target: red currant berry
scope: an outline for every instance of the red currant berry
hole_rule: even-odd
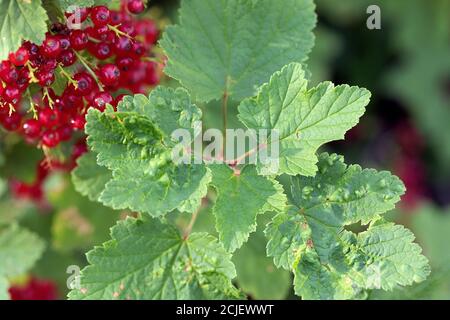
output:
[[[17,112],[14,112],[10,115],[8,115],[0,120],[4,128],[9,131],[16,131],[20,126],[20,124],[22,120],[22,116]]]
[[[4,61],[0,63],[0,79],[9,84],[14,84],[18,79],[19,75],[17,69],[8,61]]]
[[[142,0],[129,0],[128,3],[127,7],[130,12],[134,14],[139,14],[143,12],[145,8],[145,6]]]
[[[65,35],[59,35],[59,40],[61,47],[62,51],[67,50],[69,49],[71,45],[70,41],[69,36]]]
[[[81,72],[76,74],[73,78],[77,83],[76,93],[81,94],[79,95],[85,96],[87,95],[93,90],[95,81],[91,75],[86,72]]]
[[[141,42],[137,41],[133,43],[133,46],[132,53],[134,57],[138,58],[142,57],[146,53],[146,49],[144,45]]]
[[[60,112],[56,109],[51,109],[47,107],[45,107],[40,110],[38,115],[39,123],[47,128],[51,128],[58,125],[60,122],[61,116]]]
[[[132,54],[133,46],[133,41],[129,38],[124,36],[115,39],[114,46],[115,53],[119,56],[129,56]]]
[[[113,98],[110,93],[106,92],[100,92],[96,94],[93,100],[93,106],[97,109],[101,111],[104,111],[107,104],[111,104],[113,102]]]
[[[118,67],[116,65],[112,64],[105,64],[100,68],[99,75],[101,82],[105,85],[109,86],[113,86],[118,83],[120,76],[120,71]]]
[[[72,159],[75,160],[77,159],[84,154],[88,152],[88,148],[87,147],[86,142],[84,139],[79,141],[75,144],[74,144],[72,152]]]
[[[72,130],[71,126],[67,125],[63,125],[57,129],[58,135],[60,139],[60,141],[67,141],[71,139],[72,135]]]
[[[27,138],[34,139],[38,138],[40,134],[41,130],[41,126],[38,120],[32,119],[28,119],[30,120],[26,120],[22,125],[22,129],[24,134]]]
[[[77,58],[73,51],[69,50],[67,50],[62,53],[59,58],[59,62],[65,67],[71,66],[72,65],[76,62]]]
[[[85,117],[81,115],[77,115],[70,121],[71,127],[75,130],[84,130],[84,129],[86,122]]]
[[[4,89],[4,91],[2,95],[4,100],[8,103],[14,104],[14,105],[18,104],[21,98],[21,93],[18,87],[9,85],[7,85]]]
[[[39,82],[39,85],[43,87],[47,87],[51,85],[55,80],[55,75],[53,71],[46,71],[45,69],[35,75]]]
[[[16,66],[24,66],[29,60],[29,54],[27,49],[23,46],[22,45],[15,53],[11,53],[9,56],[9,60]]]
[[[83,50],[86,48],[89,42],[88,35],[84,31],[80,30],[73,30],[70,34],[69,38],[70,40],[71,46],[73,49],[78,51]]]
[[[91,19],[95,26],[103,26],[107,25],[110,21],[110,12],[108,8],[104,6],[96,6],[91,9],[90,15]]]
[[[61,44],[58,37],[56,36],[51,35],[47,35],[47,36],[43,43],[41,47],[41,54],[48,58],[56,58],[59,56],[63,49],[62,50]]]
[[[121,71],[121,72],[125,72],[129,71],[132,67],[134,65],[135,61],[133,58],[129,57],[121,57],[116,60],[117,67],[118,66]]]
[[[113,54],[112,50],[110,45],[106,43],[91,43],[88,48],[90,53],[95,57],[100,60],[104,60],[112,56]]]
[[[46,179],[50,172],[48,162],[45,158],[38,163],[36,171],[36,183],[41,183]]]
[[[61,140],[59,136],[59,132],[57,131],[52,130],[48,130],[44,132],[42,136],[42,141],[43,145],[47,147],[52,148],[56,147],[61,141]]]

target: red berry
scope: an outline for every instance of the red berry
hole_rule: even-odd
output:
[[[100,69],[99,75],[101,82],[105,85],[109,86],[113,86],[118,83],[120,76],[120,71],[118,67],[116,65],[112,64],[104,64]]]
[[[133,65],[134,65],[135,61],[133,58],[129,57],[121,57],[116,60],[116,63],[119,68],[122,72],[126,72],[130,70]]]
[[[70,123],[73,129],[76,130],[84,130],[84,129],[86,122],[85,117],[81,115],[77,115],[72,119],[71,119]]]
[[[93,101],[93,106],[97,109],[101,111],[104,111],[107,104],[111,104],[113,102],[113,98],[110,93],[106,92],[100,92],[96,94]]]
[[[16,80],[16,84],[20,91],[24,91],[28,88],[30,81],[30,73],[28,69],[26,68],[22,68],[19,72],[19,77],[17,81]]]
[[[42,71],[37,73],[36,76],[37,80],[38,78],[39,84],[43,87],[47,87],[51,85],[55,80],[55,76],[53,71],[49,71],[43,70]]]
[[[22,128],[24,134],[27,138],[34,139],[39,137],[41,130],[41,126],[38,120],[32,119],[28,119],[30,120],[27,120],[23,123]]]
[[[142,57],[146,53],[146,49],[144,45],[141,42],[137,41],[133,43],[132,53],[134,57],[138,58]]]
[[[79,141],[75,144],[74,144],[72,152],[72,159],[75,160],[77,159],[88,151],[87,144],[86,146],[86,142],[84,139]]]
[[[76,62],[77,58],[73,51],[69,50],[65,50],[60,56],[58,60],[64,67],[70,66],[74,64]]]
[[[95,81],[91,75],[90,75],[86,72],[80,72],[73,76],[73,79],[77,81],[77,88],[75,92],[83,96],[87,95],[93,90]]]
[[[61,141],[69,141],[72,136],[72,130],[71,126],[67,125],[63,125],[57,129],[58,135]]]
[[[47,147],[52,148],[56,147],[61,141],[58,131],[50,130],[48,130],[43,133],[42,140],[43,145]]]
[[[18,87],[9,85],[7,85],[4,89],[4,91],[2,95],[3,99],[7,102],[15,105],[18,104],[21,98],[21,93]]]
[[[43,43],[41,47],[41,54],[48,58],[56,58],[59,56],[63,49],[62,50],[61,44],[58,37],[56,36],[51,35],[47,35],[47,36]]]
[[[10,115],[8,115],[0,120],[4,128],[9,131],[16,131],[20,126],[20,124],[22,120],[22,116],[17,112],[14,112]]]
[[[145,8],[145,6],[142,0],[129,0],[128,3],[127,7],[130,12],[134,14],[138,14],[143,12]]]
[[[27,49],[23,46],[22,45],[15,53],[11,53],[9,56],[9,60],[16,66],[24,66],[29,60],[29,54]]]
[[[14,84],[18,79],[19,75],[15,67],[8,61],[4,61],[0,63],[0,79],[9,84]]]
[[[95,57],[100,60],[104,60],[112,56],[113,54],[112,50],[110,45],[102,42],[103,43],[94,43],[90,44],[88,48],[90,53]]]
[[[55,284],[51,281],[44,280],[33,278],[32,277],[31,281],[24,286],[12,286],[9,290],[10,295],[12,300],[57,300],[57,288]]]
[[[44,181],[47,176],[48,176],[50,172],[48,162],[45,158],[44,160],[42,160],[38,163],[36,173],[36,183],[40,183]]]
[[[110,12],[108,8],[104,6],[96,6],[91,9],[90,15],[91,19],[95,26],[103,26],[107,25],[110,21]]]
[[[39,112],[38,117],[39,123],[47,128],[51,128],[59,124],[60,122],[61,116],[60,112],[56,109],[51,109],[47,107],[43,107]]]
[[[123,36],[122,37],[116,38],[114,43],[114,47],[115,53],[119,56],[129,56],[132,54],[133,46],[133,42],[130,38]]]
[[[61,47],[62,51],[70,49],[71,44],[70,41],[69,36],[65,35],[60,35],[58,36]]]
[[[78,51],[83,50],[87,47],[89,41],[88,36],[84,31],[80,30],[73,30],[70,34],[69,38],[70,40],[71,45],[73,49]]]

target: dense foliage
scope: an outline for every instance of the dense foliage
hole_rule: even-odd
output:
[[[28,157],[36,159],[31,173],[5,158],[4,168],[25,173],[13,176],[4,184],[15,199],[0,203],[0,298],[55,298],[56,285],[34,277],[21,278],[28,270],[48,278],[54,267],[62,279],[53,279],[61,286],[66,285],[68,265],[88,265],[69,283],[69,299],[206,299],[285,298],[290,290],[303,299],[422,298],[435,284],[449,277],[446,259],[435,258],[446,248],[434,249],[438,244],[422,228],[434,228],[434,208],[427,208],[422,221],[411,225],[428,251],[433,271],[410,229],[391,221],[387,213],[394,208],[409,187],[393,174],[346,163],[340,154],[322,151],[323,146],[353,134],[375,95],[365,88],[324,81],[319,64],[314,46],[324,32],[319,29],[316,41],[313,32],[317,19],[313,0],[182,0],[176,24],[166,27],[158,41],[165,20],[157,12],[146,9],[143,1],[40,1],[0,0],[0,61],[0,122],[8,133],[4,138],[5,153],[16,157],[33,149]],[[227,128],[274,131],[280,134],[229,160],[222,151],[201,162],[177,163],[171,160],[178,143],[171,133],[182,128],[193,135],[192,147],[203,136],[197,122],[203,121],[203,129],[221,127],[227,149]],[[278,166],[256,159],[256,163],[241,163],[246,158],[275,144],[279,147]],[[9,204],[18,200],[32,200],[33,206],[21,206],[6,213]],[[56,214],[38,215],[36,209],[46,212],[56,209]],[[31,13],[36,25],[27,25]],[[76,28],[69,21],[80,18]],[[446,219],[437,225],[445,229]],[[73,3],[82,8],[73,12]],[[87,252],[87,263],[80,253]],[[49,235],[51,246],[44,245]],[[187,152],[192,160],[198,155]]]

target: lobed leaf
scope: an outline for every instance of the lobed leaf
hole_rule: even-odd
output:
[[[111,231],[112,240],[89,252],[87,256],[90,265],[82,270],[80,278],[81,285],[79,289],[73,289],[69,294],[69,299],[233,299],[240,298],[240,292],[233,286],[231,281],[236,275],[230,256],[217,241],[214,237],[203,233],[191,234],[188,239],[183,239],[179,234],[176,228],[157,220],[144,217],[143,221],[130,218],[124,221],[120,221]]]
[[[290,206],[286,212],[278,214],[268,226],[265,233],[268,238],[267,253],[274,258],[275,265],[293,271],[295,276],[294,282],[296,293],[306,299],[341,299],[364,298],[368,289],[378,289],[391,290],[401,285],[408,285],[425,280],[430,271],[428,261],[421,253],[421,248],[414,242],[414,236],[408,229],[384,221],[380,215],[394,207],[405,190],[400,180],[386,172],[377,172],[373,170],[363,170],[358,166],[346,166],[342,157],[325,154],[320,155],[318,175],[314,178],[297,176],[292,178],[292,189],[289,201]],[[356,234],[347,230],[356,222],[369,225],[365,231]]]
[[[151,93],[148,98],[142,95],[127,97],[119,104],[117,113],[109,108],[103,113],[93,109],[88,112],[86,129],[89,145],[98,154],[96,162],[112,171],[112,178],[106,184],[99,197],[101,202],[115,209],[123,209],[128,208],[135,211],[149,213],[155,216],[159,216],[178,208],[181,211],[193,212],[199,207],[200,201],[206,194],[211,177],[209,169],[202,165],[175,164],[172,160],[172,152],[177,142],[172,139],[171,132],[177,128],[193,130],[196,123],[201,117],[201,111],[194,105],[190,101],[188,93],[183,89],[173,89],[160,87]]]
[[[301,62],[305,60],[313,45],[314,39],[312,32],[316,19],[313,0],[287,0],[283,1],[259,0],[183,0],[181,6],[179,24],[168,27],[160,43],[169,58],[165,72],[170,76],[180,81],[198,100],[207,101],[221,98],[225,95],[237,100],[254,95],[256,88],[268,80],[270,75],[288,62],[294,61]]]
[[[262,86],[257,96],[243,101],[239,106],[239,119],[250,129],[266,129],[270,131],[277,130],[279,137],[272,143],[270,137],[265,143],[269,145],[275,143],[279,144],[279,167],[278,174],[314,176],[317,170],[317,158],[316,153],[319,147],[328,142],[343,139],[346,132],[356,125],[365,111],[365,106],[369,103],[370,92],[365,89],[345,85],[335,86],[329,82],[324,82],[313,88],[308,89],[308,82],[305,77],[305,73],[301,65],[297,63],[291,63],[272,76],[269,83]],[[265,163],[258,163],[258,169],[260,173],[264,172]]]
[[[213,176],[211,184],[217,191],[218,195],[213,210],[216,217],[216,228],[219,234],[219,239],[227,250],[232,252],[241,246],[247,240],[250,233],[256,231],[256,219],[258,214],[262,214],[268,211],[282,211],[286,202],[286,197],[280,184],[275,180],[257,175],[255,166],[245,166],[237,176],[227,165],[211,165],[210,168]]]

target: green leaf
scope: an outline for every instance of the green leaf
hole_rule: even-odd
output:
[[[345,85],[335,86],[329,82],[324,82],[313,88],[308,89],[308,82],[305,78],[305,73],[300,64],[292,63],[273,75],[269,83],[262,86],[257,97],[244,100],[239,107],[239,119],[250,129],[259,129],[276,130],[279,136],[273,143],[279,143],[279,167],[278,174],[285,173],[291,175],[299,174],[313,177],[317,170],[317,149],[325,143],[344,138],[345,132],[355,126],[365,111],[365,106],[369,103],[370,92],[365,89]],[[258,162],[258,172],[263,173],[265,169],[272,171],[263,164]],[[272,143],[269,136],[267,143],[270,147]]]
[[[266,256],[265,248],[267,242],[261,229],[258,228],[258,231],[251,235],[247,243],[242,246],[233,256],[233,260],[236,266],[237,276],[237,281],[240,288],[254,299],[261,299],[265,300],[278,299],[283,299],[287,296],[291,283],[291,279],[289,273],[282,269],[277,269],[270,258]]]
[[[7,277],[12,277],[21,275],[31,268],[40,257],[44,250],[45,246],[44,242],[35,234],[15,224],[13,224],[6,227],[0,228],[0,276]]]
[[[234,267],[231,261],[231,257],[213,237],[203,233],[191,234],[188,239],[183,239],[174,227],[160,222],[156,219],[150,219],[138,220],[130,218],[120,222],[111,230],[112,240],[89,252],[87,256],[90,265],[82,270],[80,280],[81,285],[80,289],[73,289],[69,295],[70,299],[223,299],[240,297],[238,290],[232,285],[231,281],[236,275]]]
[[[192,103],[188,92],[182,88],[173,89],[160,86],[153,90],[148,98],[142,95],[129,96],[125,97],[119,105],[118,110],[125,112],[134,112],[145,115],[156,123],[163,134],[170,137],[174,130],[181,128],[192,130],[196,121],[200,121],[202,117],[202,113],[200,109]]]
[[[7,59],[9,52],[14,52],[18,49],[24,40],[28,40],[37,44],[41,44],[45,38],[45,34],[47,31],[47,15],[41,4],[41,0],[26,1],[20,0],[0,0],[0,61],[6,59]]]
[[[97,201],[105,188],[106,183],[112,179],[112,175],[111,171],[104,167],[99,166],[96,161],[96,155],[93,151],[85,154],[77,160],[77,165],[76,169],[72,171],[72,181],[77,191],[83,195],[88,197],[91,201]]]
[[[201,198],[206,195],[207,186],[211,179],[210,170],[203,165],[175,164],[172,160],[172,151],[178,141],[174,141],[171,136],[171,132],[177,128],[193,130],[197,120],[201,119],[201,111],[191,103],[186,90],[160,87],[152,92],[148,98],[142,95],[127,97],[118,105],[118,113],[109,108],[103,113],[93,109],[88,112],[86,131],[89,136],[88,141],[92,149],[98,154],[97,163],[113,171],[113,177],[106,185],[99,198],[101,202],[115,209],[123,209],[128,208],[135,211],[150,213],[155,217],[171,211],[177,208],[181,211],[193,212],[199,207]]]
[[[74,0],[76,1],[70,0],[58,0],[60,7],[63,11],[68,11],[68,10],[71,6],[72,8],[77,7],[90,7],[94,5],[94,0]],[[71,10],[69,11],[73,11],[75,10]]]
[[[237,100],[254,95],[256,88],[268,80],[270,75],[287,63],[292,61],[301,62],[305,60],[313,45],[314,39],[312,32],[316,19],[312,0],[287,0],[283,1],[259,0],[191,0],[182,2],[180,13],[180,24],[168,27],[160,43],[168,57],[168,64],[165,71],[168,75],[178,80],[195,95],[197,100],[208,101],[228,95]]]
[[[161,167],[157,175],[149,174],[142,169],[143,163],[133,162],[130,165],[114,172],[112,180],[106,184],[106,188],[102,193],[99,199],[102,203],[115,209],[124,209],[128,208],[134,211],[149,213],[154,216],[160,216],[177,208],[183,212],[193,212],[200,206],[200,202],[207,192],[207,186],[211,180],[211,174],[208,168],[200,165],[188,166],[186,165]]]
[[[241,246],[247,240],[250,233],[256,231],[256,219],[258,214],[262,214],[268,211],[281,211],[285,207],[286,199],[281,186],[275,180],[257,175],[255,166],[246,166],[241,170],[240,174],[235,174],[233,170],[226,165],[210,165],[213,174],[212,185],[217,190],[218,196],[212,212],[216,215],[216,228],[219,234],[219,239],[227,250],[232,252]]]
[[[289,210],[276,216],[265,231],[268,238],[267,253],[274,258],[275,265],[294,271],[296,293],[306,299],[340,299],[363,298],[367,289],[378,289],[391,290],[400,285],[408,285],[425,280],[430,271],[427,259],[421,255],[421,248],[414,242],[414,234],[401,226],[386,222],[379,216],[392,208],[406,190],[400,180],[386,172],[377,172],[373,170],[362,170],[358,165],[346,166],[342,157],[335,155],[322,154],[318,163],[319,171],[315,178],[301,177],[292,177],[292,189]],[[370,223],[366,231],[355,233],[347,230],[349,226],[359,221],[363,224]]]
[[[2,276],[0,276],[0,300],[9,300],[10,298],[8,290],[9,286],[9,284],[6,278]]]

